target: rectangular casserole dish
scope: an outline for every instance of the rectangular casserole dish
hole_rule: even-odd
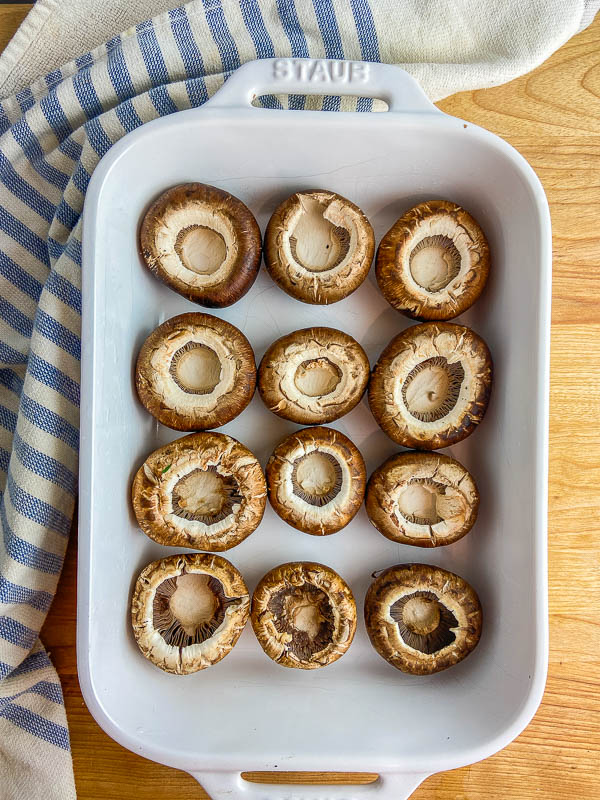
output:
[[[428,101],[412,78],[398,68],[377,64],[281,59],[252,62],[239,69],[205,106],[158,119],[125,136],[103,157],[90,182],[84,213],[82,373],[78,603],[78,672],[86,704],[102,728],[122,745],[146,757],[192,773],[212,797],[292,798],[405,798],[427,775],[478,761],[504,747],[527,725],[542,698],[547,666],[547,456],[551,241],[548,207],[540,182],[524,159],[504,141],[482,129],[441,113]],[[286,526],[269,507],[257,532],[224,555],[242,571],[251,591],[268,568],[289,560],[316,560],[332,566],[351,584],[359,611],[358,631],[348,654],[325,670],[285,670],[266,658],[248,625],[233,652],[215,667],[183,678],[161,672],[139,654],[129,621],[130,592],[138,572],[150,561],[177,551],[151,542],[138,530],[130,503],[131,478],[151,450],[179,436],[150,417],[137,400],[133,380],[135,360],[143,340],[155,326],[179,312],[201,310],[154,279],[139,261],[137,238],[140,219],[150,202],[164,189],[188,180],[220,186],[246,202],[263,230],[275,206],[295,190],[322,188],[336,191],[359,205],[374,225],[377,242],[404,210],[423,200],[442,196],[467,208],[484,228],[492,254],[491,276],[481,299],[457,320],[474,328],[488,343],[495,362],[495,384],[486,418],[472,437],[447,451],[474,473],[482,497],[478,523],[468,536],[450,547],[427,550],[395,544],[376,533],[363,509],[344,531],[326,538],[306,536]],[[485,615],[482,639],[472,656],[450,670],[428,677],[407,676],[388,665],[371,649],[362,620],[362,602],[374,570],[409,561],[438,564],[466,578],[479,593]],[[361,342],[373,364],[392,336],[412,323],[391,308],[378,291],[373,272],[353,295],[330,307],[300,304],[283,293],[263,270],[250,292],[234,306],[213,312],[239,327],[251,341],[258,363],[268,344],[287,332],[315,324],[341,328]],[[384,99],[390,110],[378,114],[274,110],[254,107],[251,100],[268,92],[350,94]],[[223,430],[246,444],[264,465],[276,442],[298,427],[270,414],[256,395],[249,407]],[[245,783],[240,770],[378,771],[380,780],[365,787],[270,786]],[[332,426],[348,434],[363,453],[369,473],[398,448],[378,429],[365,401]]]

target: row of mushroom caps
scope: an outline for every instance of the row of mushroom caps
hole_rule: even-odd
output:
[[[368,386],[368,403],[378,424],[397,444],[422,449],[436,449],[457,443],[473,432],[487,410],[492,382],[492,360],[485,341],[466,326],[435,321],[412,326],[398,334],[382,352],[370,376],[369,359],[360,344],[348,334],[332,328],[314,327],[292,332],[273,342],[262,358],[257,374],[253,350],[246,336],[233,325],[213,315],[193,311],[172,318],[158,326],[143,343],[136,363],[136,385],[139,398],[148,411],[164,425],[180,431],[205,430],[227,424],[245,409],[252,398],[256,387],[266,406],[278,416],[299,424],[325,424],[341,418],[359,403]]]
[[[395,337],[381,355],[370,379],[367,355],[350,335],[328,328],[310,328],[283,336],[267,350],[258,371],[258,390],[267,407],[277,415],[304,425],[333,421],[354,408],[369,385],[369,404],[377,422],[394,441],[409,447],[433,449],[460,441],[472,432],[485,414],[491,386],[491,358],[485,343],[467,327],[438,321],[412,327]],[[266,500],[265,480],[257,460],[244,446],[221,433],[195,433],[161,448],[148,458],[135,477],[133,492],[135,513],[144,532],[164,544],[220,551],[236,545],[260,523]],[[200,184],[187,184],[168,191],[148,210],[141,227],[141,251],[148,267],[172,288],[192,300],[213,308],[235,303],[251,286],[260,265],[260,231],[248,208],[224,191]],[[245,408],[253,395],[257,377],[252,347],[241,331],[213,315],[189,313],[167,320],[146,339],[136,363],[136,386],[143,405],[164,424],[178,430],[204,430],[227,423]],[[443,320],[460,314],[478,297],[487,277],[489,258],[486,240],[474,219],[455,204],[435,200],[410,210],[380,242],[376,276],[385,298],[410,317]],[[273,213],[265,237],[265,259],[269,273],[288,294],[309,303],[336,302],[358,287],[368,272],[374,252],[374,235],[366,217],[354,204],[329,191],[294,194]],[[461,578],[436,567],[400,564],[380,575],[396,599],[372,612],[365,603],[368,632],[376,650],[395,666],[418,675],[436,671],[459,661],[478,643],[482,614],[476,594]],[[236,612],[244,606],[216,588],[220,580],[203,569],[201,582],[187,578],[195,559],[214,565],[222,562],[243,581],[234,566],[218,555],[173,556],[180,572],[158,581],[152,601],[148,600],[149,575],[162,575],[169,558],[149,565],[137,581],[132,610],[136,637],[143,653],[164,669],[175,672],[195,671],[219,660],[233,647],[241,629]],[[429,547],[452,543],[469,531],[477,516],[478,492],[472,477],[457,461],[437,453],[413,452],[394,455],[370,477],[366,506],[371,521],[388,539]],[[339,432],[319,426],[294,433],[277,447],[267,465],[268,498],[279,515],[298,530],[321,535],[337,532],[351,520],[362,504],[366,481],[364,461],[354,444]],[[315,581],[293,583],[306,573],[342,583],[355,603],[345,582],[329,566],[297,563],[273,569],[261,582],[283,569],[286,591],[264,607],[253,624],[264,650],[284,666],[321,667],[342,655],[351,642],[355,625],[346,620],[341,640],[333,621],[342,619],[330,599],[321,601]],[[208,627],[185,617],[192,599],[218,612]],[[390,614],[398,641],[395,650],[386,647]],[[162,626],[160,641],[146,642]],[[231,613],[239,623],[224,624]]]
[[[356,601],[346,581],[330,567],[314,562],[290,562],[275,567],[261,578],[251,598],[242,574],[227,559],[213,554],[199,553],[170,556],[148,564],[140,574],[134,588],[131,611],[134,635],[144,657],[168,673],[189,674],[214,665],[231,652],[249,619],[263,651],[280,666],[310,670],[330,665],[346,653],[353,641],[357,622]],[[375,574],[364,602],[365,623],[372,646],[384,659],[398,669],[418,676],[442,671],[464,659],[480,641],[482,614],[477,594],[462,578],[441,568],[423,564],[400,564]]]
[[[159,196],[143,216],[140,233],[140,253],[149,270],[173,290],[208,308],[223,308],[240,300],[256,280],[263,255],[268,273],[287,294],[308,304],[336,303],[356,290],[368,275],[375,251],[375,234],[363,210],[348,199],[332,191],[302,191],[292,194],[275,209],[267,225],[263,245],[260,229],[251,211],[241,200],[219,188],[198,182],[174,186]],[[477,221],[463,207],[445,200],[428,200],[406,211],[380,241],[376,261],[376,277],[383,295],[394,308],[415,319],[448,320],[464,312],[479,296],[488,278],[489,252],[487,241]]]
[[[185,547],[219,553],[238,545],[254,532],[263,518],[267,496],[274,511],[294,529],[321,537],[339,532],[356,516],[365,498],[366,512],[375,529],[394,542],[430,548],[454,543],[468,533],[476,521],[480,497],[472,474],[454,458],[437,452],[404,451],[389,458],[373,472],[367,485],[365,463],[359,449],[341,432],[323,425],[299,430],[281,441],[267,461],[266,478],[255,455],[244,445],[224,433],[200,432],[182,437],[152,452],[137,471],[132,488],[133,508],[140,528],[149,538],[165,546]]]

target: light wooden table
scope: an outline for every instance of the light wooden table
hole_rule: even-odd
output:
[[[563,800],[564,796],[586,800],[600,799],[600,473],[600,14],[593,26],[569,42],[536,71],[505,86],[455,95],[439,104],[444,111],[481,125],[505,138],[525,156],[541,178],[550,202],[554,235],[554,276],[552,330],[549,517],[550,573],[550,666],[546,692],[541,707],[529,727],[505,750],[479,764],[429,778],[413,795],[414,800]],[[94,723],[83,702],[77,681],[75,647],[76,535],[72,536],[58,594],[41,635],[60,674],[66,700],[79,800],[200,800],[207,797],[200,787],[186,774],[149,762],[119,747]],[[30,5],[0,6],[0,46],[8,40]]]

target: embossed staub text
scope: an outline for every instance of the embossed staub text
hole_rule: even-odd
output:
[[[295,80],[308,81],[321,84],[345,84],[364,83],[369,79],[369,63],[338,60],[304,59],[275,59],[273,69],[273,78],[280,80]]]

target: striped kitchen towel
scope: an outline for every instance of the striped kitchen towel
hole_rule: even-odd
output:
[[[5,89],[0,107],[0,576],[0,798],[30,800],[75,798],[68,732],[60,682],[38,637],[60,575],[76,497],[79,405],[81,285],[81,211],[90,177],[99,160],[121,136],[152,119],[203,103],[242,62],[276,55],[345,58],[400,63],[419,77],[433,98],[457,89],[500,82],[533,67],[578,30],[590,3],[555,0],[512,0],[486,7],[480,0],[449,0],[428,6],[420,0],[200,0],[140,23],[25,87],[18,82],[38,64],[61,53],[61,31],[66,42],[89,41],[90,29],[71,27],[75,21],[84,25],[104,10],[112,21],[154,5],[140,0],[41,0],[0,61],[0,86]],[[340,99],[326,99],[325,108],[340,109]],[[369,110],[370,103],[362,100],[358,110]],[[293,104],[301,108],[305,101],[296,97]]]

